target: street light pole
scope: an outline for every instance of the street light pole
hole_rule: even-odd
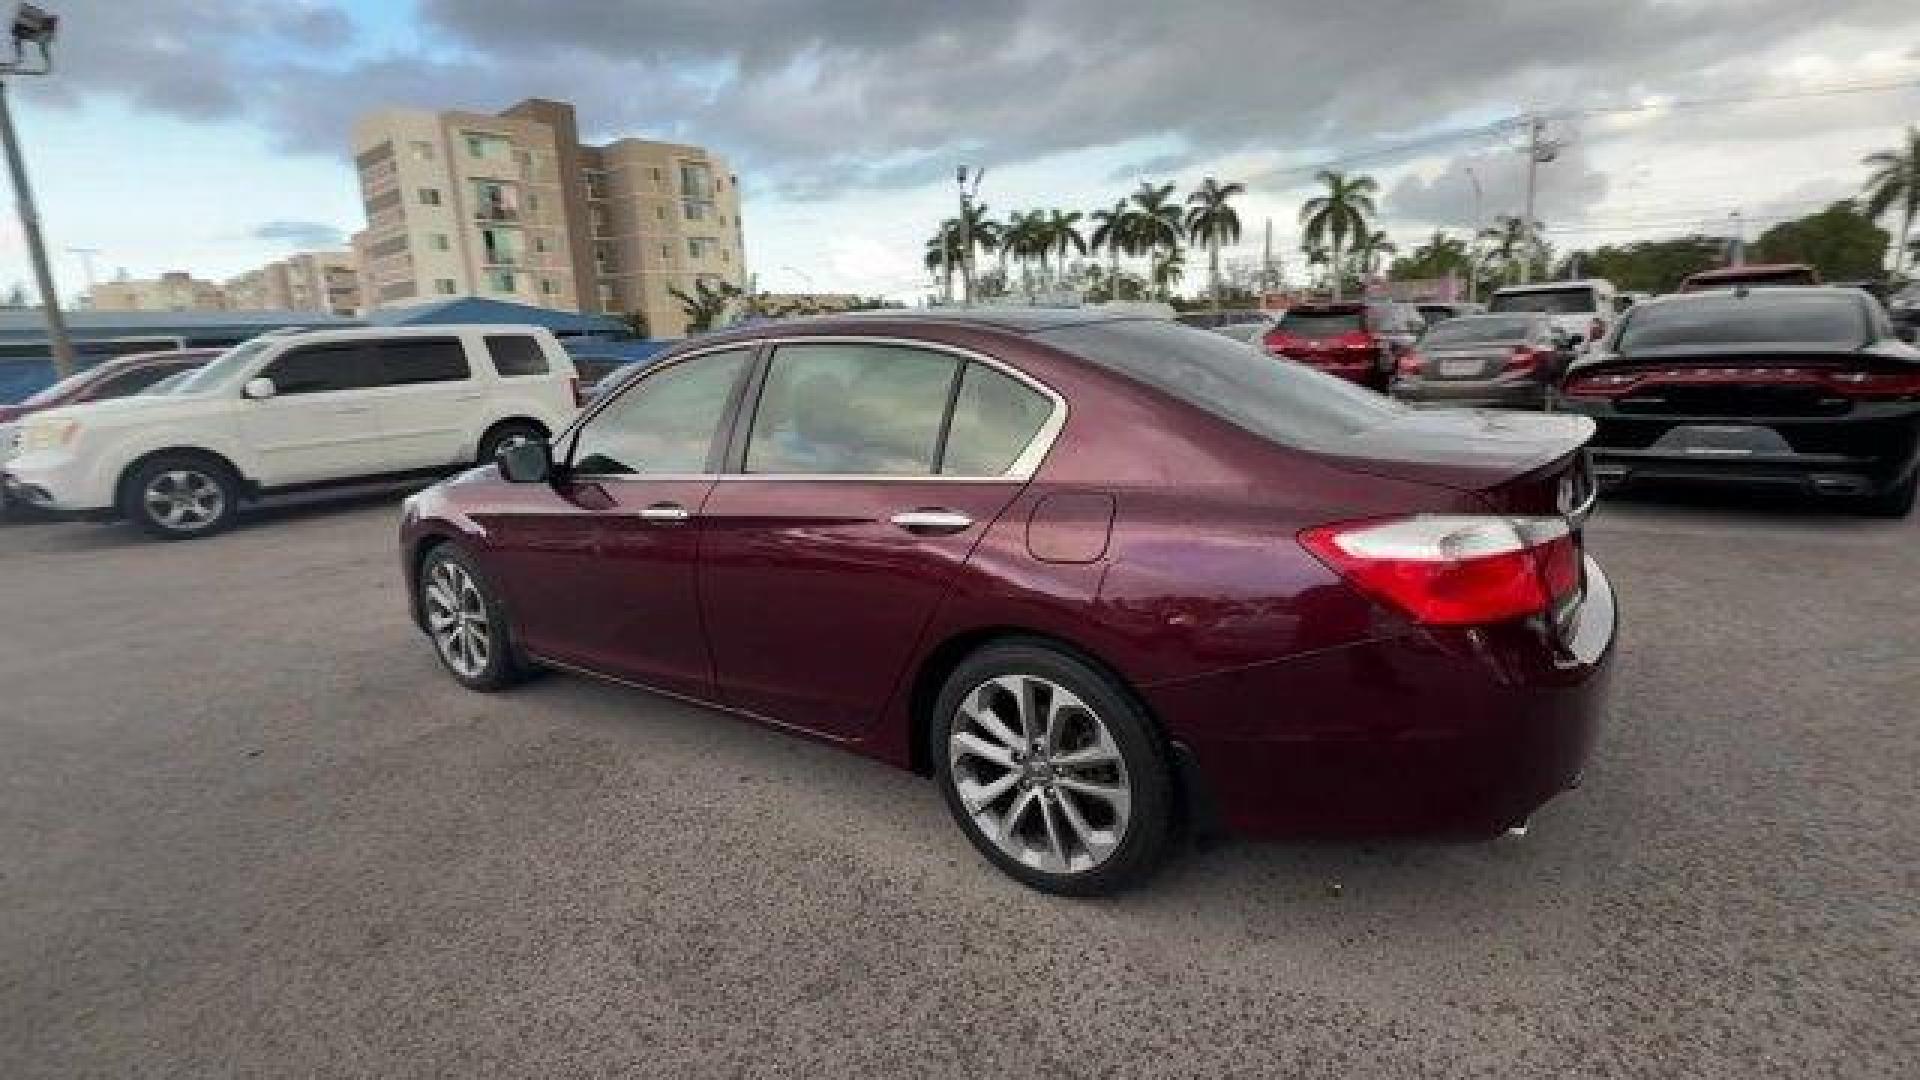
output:
[[[1468,249],[1469,275],[1469,288],[1468,303],[1477,302],[1477,279],[1479,270],[1478,259],[1473,255],[1480,242],[1481,232],[1484,226],[1483,211],[1483,189],[1476,172],[1471,166],[1466,166],[1464,171],[1472,186],[1474,202],[1473,230]]]
[[[8,99],[6,76],[14,74],[50,74],[52,67],[50,48],[57,29],[57,18],[30,4],[20,4],[12,24],[13,57],[10,62],[0,63],[0,139],[4,144],[22,230],[29,252],[46,322],[56,378],[64,379],[75,372],[76,358],[59,303],[59,298],[45,249],[38,216],[11,115]],[[24,66],[23,45],[34,44],[41,58],[37,69]]]

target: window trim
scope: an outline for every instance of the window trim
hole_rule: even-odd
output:
[[[581,414],[555,441],[566,445],[567,478],[601,483],[706,480],[721,482],[846,482],[990,484],[1029,483],[1052,449],[1066,423],[1070,408],[1065,398],[1052,387],[1008,363],[972,349],[931,340],[887,335],[787,335],[752,338],[712,344],[657,362]],[[964,362],[956,374],[955,387],[964,378],[965,362],[982,363],[1048,398],[1052,412],[1005,472],[997,475],[952,475],[749,473],[742,471],[745,450],[772,354],[779,346],[804,344],[870,344],[900,346],[949,354]],[[570,472],[579,432],[598,414],[663,370],[705,355],[743,349],[751,350],[748,373],[736,388],[720,423],[725,443],[718,470],[696,473],[624,474],[594,474]],[[947,412],[943,418],[942,441],[950,428],[954,393],[950,390]]]

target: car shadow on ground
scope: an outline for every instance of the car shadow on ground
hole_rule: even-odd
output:
[[[0,512],[0,531],[13,533],[8,550],[32,552],[100,551],[167,543],[122,520],[88,521],[65,520],[30,507],[13,505]],[[393,506],[397,514],[400,500],[428,485],[416,481],[400,484],[367,485],[282,497],[268,503],[248,505],[226,533],[242,535],[304,520],[317,519],[383,505]]]

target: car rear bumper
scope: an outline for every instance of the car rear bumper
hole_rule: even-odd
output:
[[[1392,385],[1391,396],[1410,405],[1470,408],[1476,407],[1505,408],[1537,410],[1545,407],[1547,396],[1544,384],[1529,382],[1508,382],[1478,381],[1443,382],[1431,380],[1401,380]]]
[[[1556,635],[1539,619],[1475,631],[1415,632],[1294,659],[1142,689],[1178,743],[1190,750],[1206,795],[1226,830],[1257,838],[1396,836],[1491,838],[1522,822],[1555,795],[1577,784],[1598,730],[1618,622],[1615,596],[1605,573],[1589,558],[1585,594],[1569,631]]]
[[[1801,490],[1824,494],[1867,494],[1899,483],[1920,466],[1920,403],[1898,402],[1861,403],[1842,416],[1758,417],[1659,415],[1623,412],[1611,402],[1558,397],[1551,405],[1556,410],[1590,417],[1598,429],[1591,450],[1596,476],[1602,483],[1615,486],[1638,481],[1720,482]],[[1670,445],[1662,440],[1677,428],[1756,427],[1778,434],[1780,444],[1770,450],[1732,447]]]

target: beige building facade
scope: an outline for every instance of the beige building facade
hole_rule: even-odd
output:
[[[363,307],[355,258],[352,251],[301,252],[228,279],[225,286],[228,307],[240,310],[280,310],[322,312],[344,316],[358,315]]]
[[[737,181],[723,160],[700,147],[625,139],[601,147],[580,144],[571,104],[532,98],[498,114],[386,110],[367,115],[356,125],[354,151],[369,227],[353,239],[364,303],[371,308],[472,295],[580,312],[637,315],[657,337],[684,334],[685,318],[671,288],[691,292],[700,279],[742,286],[746,278]]]
[[[95,284],[90,293],[91,308],[103,311],[207,311],[228,309],[228,304],[220,283],[195,278],[185,272],[165,272],[156,279],[123,279]]]

